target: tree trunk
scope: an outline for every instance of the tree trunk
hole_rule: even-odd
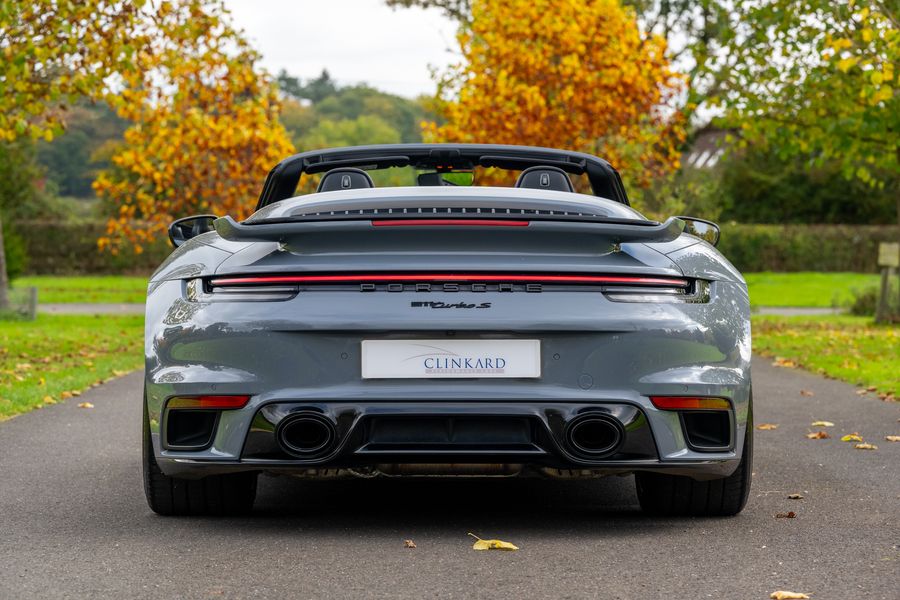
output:
[[[8,287],[8,283],[4,245],[3,240],[3,227],[2,218],[0,218],[0,311],[9,307]]]

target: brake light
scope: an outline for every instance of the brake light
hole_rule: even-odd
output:
[[[381,220],[371,220],[372,226],[488,226],[511,227],[527,227],[530,221],[514,220],[488,219],[381,219]]]
[[[726,398],[712,397],[660,396],[651,396],[650,399],[655,407],[662,410],[727,410],[731,408],[730,402]]]
[[[167,408],[172,409],[212,409],[227,410],[243,408],[248,402],[251,396],[247,395],[203,395],[205,396],[183,397],[179,397],[171,398],[167,404]]]

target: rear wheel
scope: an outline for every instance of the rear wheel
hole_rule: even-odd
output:
[[[255,499],[257,483],[257,473],[253,472],[209,476],[202,479],[194,480],[181,479],[168,476],[161,471],[155,459],[150,433],[148,413],[145,399],[143,422],[143,480],[145,493],[149,507],[158,514],[169,516],[192,515],[227,515],[246,514],[251,510]]]
[[[686,476],[639,472],[635,475],[638,498],[642,509],[649,514],[669,516],[732,516],[741,512],[748,499],[751,481],[753,443],[752,393],[741,461],[734,473],[728,477],[706,481],[698,481]]]

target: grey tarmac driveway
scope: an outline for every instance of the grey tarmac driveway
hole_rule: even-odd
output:
[[[813,599],[900,599],[900,444],[884,441],[885,434],[900,434],[900,405],[857,394],[852,386],[755,361],[756,423],[779,423],[775,431],[758,431],[755,473],[749,507],[738,517],[726,519],[654,519],[638,512],[631,477],[595,481],[467,480],[306,482],[287,478],[262,477],[257,511],[250,518],[158,518],[147,509],[142,495],[139,458],[140,373],[128,375],[83,395],[96,408],[79,410],[71,400],[0,424],[0,598],[351,598],[374,597],[510,598],[765,599],[777,588],[811,593]],[[473,552],[467,531],[516,542],[520,552]],[[829,440],[806,440],[808,425],[817,418],[836,422]],[[864,452],[838,440],[840,434],[857,430],[880,449]],[[403,539],[414,539],[417,549],[404,549]],[[803,501],[785,498],[793,491],[805,495]],[[773,517],[794,510],[795,520]]]

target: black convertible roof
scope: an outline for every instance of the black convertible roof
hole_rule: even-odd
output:
[[[471,169],[476,166],[520,170],[535,166],[554,166],[576,175],[586,174],[594,195],[630,205],[618,172],[605,160],[589,154],[548,148],[508,145],[468,144],[391,144],[338,148],[305,152],[294,155],[281,161],[269,172],[258,202],[257,209],[277,201],[295,196],[298,183],[302,174],[321,173],[339,167],[354,167],[366,169],[413,166],[417,168],[451,172],[460,169]]]

